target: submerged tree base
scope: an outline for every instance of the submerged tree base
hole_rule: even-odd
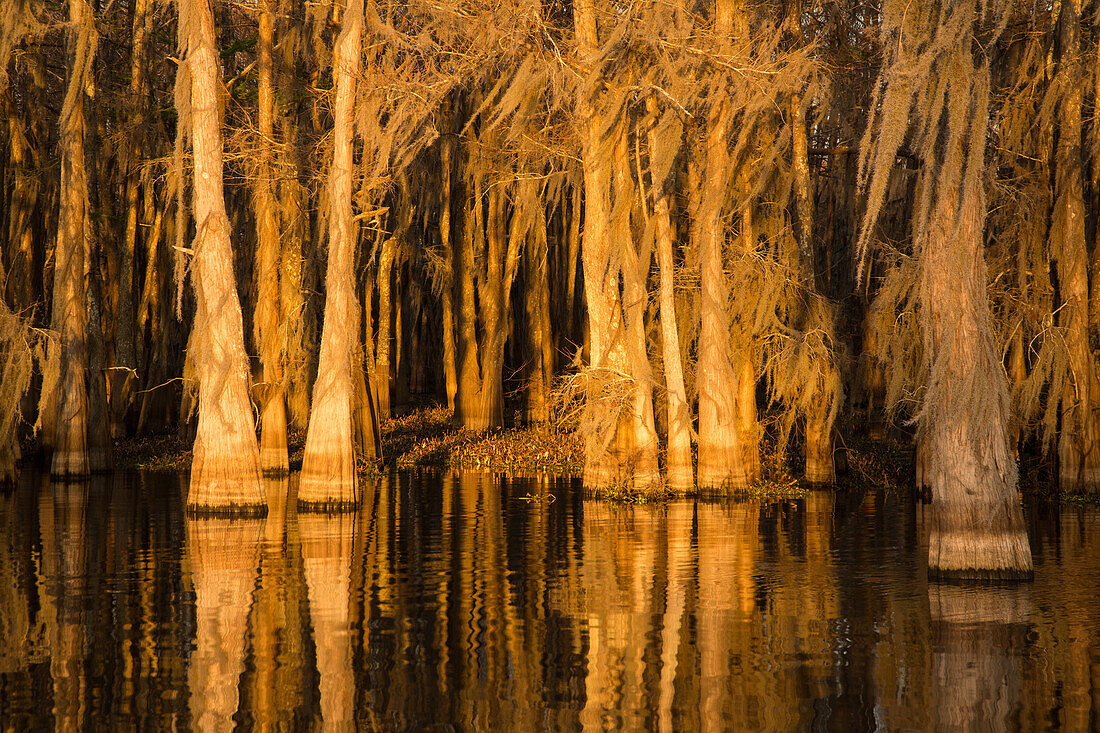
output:
[[[310,501],[298,499],[297,508],[298,512],[311,513],[341,514],[352,512],[356,512],[360,507],[360,501]]]
[[[991,531],[978,529],[947,532],[939,532],[933,529],[929,541],[928,573],[930,578],[970,580],[1030,580],[1033,575],[1032,557],[1026,533],[1022,530]]]
[[[1034,577],[1034,570],[1016,570],[1012,569],[982,570],[973,568],[958,570],[945,570],[928,566],[928,580],[939,582],[1000,582],[1031,581]]]
[[[268,514],[268,507],[264,504],[240,504],[218,505],[194,504],[188,503],[186,509],[187,516],[198,518],[262,518]]]

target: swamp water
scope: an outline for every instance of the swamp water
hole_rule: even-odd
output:
[[[121,474],[83,484],[57,484],[25,471],[18,489],[0,494],[0,730],[225,728],[436,730],[819,730],[1035,729],[1096,730],[1100,719],[1100,510],[1049,505],[1025,507],[1036,566],[1034,582],[1014,585],[946,585],[927,582],[920,528],[926,509],[904,494],[816,492],[797,500],[622,506],[583,499],[576,482],[515,480],[483,474],[393,474],[365,487],[363,511],[342,515],[297,514],[278,507],[264,520],[195,519],[184,516],[180,476]],[[268,483],[270,495],[286,494],[286,480]]]

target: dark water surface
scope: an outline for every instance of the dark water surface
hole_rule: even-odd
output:
[[[583,500],[575,484],[560,480],[522,481],[469,473],[447,476],[396,474],[366,487],[363,511],[337,517],[274,510],[266,520],[186,519],[177,476],[124,474],[83,484],[56,485],[26,473],[18,490],[0,495],[0,730],[105,729],[552,730],[762,730],[1097,729],[1100,706],[1100,513],[1091,508],[1026,507],[1036,565],[1034,583],[997,586],[940,585],[926,581],[920,528],[925,510],[904,495],[819,492],[797,501],[724,503],[682,501],[663,506],[621,506]],[[286,493],[286,481],[269,483],[270,494]]]

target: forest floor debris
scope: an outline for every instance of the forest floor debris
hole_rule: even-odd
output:
[[[428,467],[448,467],[497,471],[520,475],[543,473],[578,475],[583,467],[583,445],[575,435],[546,425],[517,426],[475,432],[453,427],[451,410],[439,407],[419,409],[384,422],[382,428],[384,462],[397,468]]]
[[[575,435],[543,425],[520,426],[476,432],[454,427],[450,409],[428,406],[382,422],[383,465],[400,469],[413,468],[462,468],[504,472],[517,475],[548,473],[560,475],[579,475],[583,465],[583,445]],[[191,441],[174,434],[138,438],[116,442],[115,454],[117,467],[153,471],[179,471],[189,469],[191,460]],[[288,438],[291,471],[300,469],[304,451],[305,431],[293,430]],[[365,472],[374,472],[378,468],[364,461],[360,468]]]
[[[500,472],[521,476],[547,473],[565,476],[580,476],[583,470],[583,441],[572,432],[545,425],[518,426],[475,432],[453,426],[451,411],[444,407],[425,406],[382,422],[384,468],[456,468]],[[845,436],[837,445],[838,487],[845,490],[884,490],[905,492],[912,490],[913,452],[910,443],[901,439]],[[163,472],[187,471],[191,461],[191,440],[173,433],[118,441],[115,445],[116,467]],[[804,498],[809,488],[791,468],[792,451],[781,452],[765,439],[762,454],[762,479],[751,487],[731,493],[722,492],[722,496],[767,501],[780,501]],[[1023,458],[1020,467],[1021,493],[1072,505],[1100,505],[1100,496],[1059,492],[1046,461]],[[625,487],[609,486],[592,493],[595,498],[633,504],[666,501],[676,496],[660,488],[647,492],[635,492]],[[305,442],[305,430],[292,430],[288,437],[291,471],[300,470]],[[364,461],[359,468],[363,473],[376,473],[379,467]]]
[[[159,472],[171,472],[189,470],[192,458],[192,440],[174,433],[138,437],[114,442],[114,457],[116,467]]]

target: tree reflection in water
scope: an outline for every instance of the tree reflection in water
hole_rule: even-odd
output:
[[[1017,584],[995,587],[958,586],[936,583],[929,583],[929,603],[934,643],[933,666],[934,698],[936,702],[936,728],[940,730],[972,729],[976,723],[989,730],[1005,730],[1020,729],[1021,661],[1026,644],[1027,621],[1032,612],[1029,585]]]
[[[268,498],[269,512],[264,522],[258,574],[248,619],[247,652],[245,668],[241,681],[241,709],[237,719],[246,727],[264,730],[306,730],[321,718],[316,661],[301,542],[297,527],[296,502],[290,496],[290,481],[286,478],[265,478],[264,488]]]
[[[624,506],[585,499],[578,488],[558,479],[516,480],[471,473],[440,476],[398,474],[367,484],[357,513],[297,515],[292,484],[269,480],[268,495],[277,498],[266,520],[185,519],[176,478],[121,476],[95,483],[55,485],[32,476],[0,500],[0,729],[154,728],[575,730],[589,728],[676,730],[785,729],[1090,728],[1100,706],[1100,569],[1100,511],[1036,506],[1026,509],[1037,562],[1034,583],[1011,586],[938,585],[926,583],[920,506],[899,495],[816,492],[787,502],[673,502],[663,505]]]
[[[83,729],[87,692],[82,668],[85,660],[83,652],[85,635],[84,598],[86,552],[85,517],[89,488],[86,481],[42,485],[39,504],[42,547],[42,570],[48,599],[44,615],[50,652],[50,671],[52,679],[54,729],[60,731],[75,731]]]
[[[206,731],[232,730],[240,701],[238,683],[245,669],[245,653],[250,609],[258,576],[260,549],[264,520],[247,518],[198,517],[190,516],[186,519],[187,535],[187,557],[195,603],[195,639],[188,663],[189,704],[193,727]]]

